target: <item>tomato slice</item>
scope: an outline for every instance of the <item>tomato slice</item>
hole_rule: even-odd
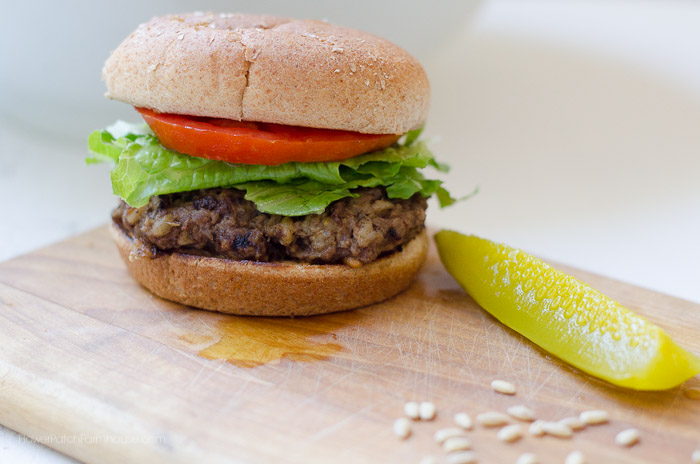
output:
[[[347,131],[320,129],[256,122],[238,121],[160,113],[145,108],[136,108],[165,147],[189,155],[234,163],[272,165],[277,165],[293,161],[308,162],[338,161],[387,147],[397,141],[400,136],[391,134],[364,134]]]

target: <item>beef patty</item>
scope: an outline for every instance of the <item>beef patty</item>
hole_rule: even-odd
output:
[[[419,193],[408,199],[389,199],[382,188],[358,189],[359,197],[341,199],[328,206],[324,213],[295,217],[289,217],[259,212],[253,203],[245,199],[243,192],[235,189],[216,188],[152,197],[146,206],[134,209],[122,201],[112,214],[112,218],[130,235],[155,251],[171,251],[241,260],[267,261],[293,260],[318,264],[343,263],[353,266],[372,262],[382,255],[394,251],[420,233],[424,227],[426,200]]]

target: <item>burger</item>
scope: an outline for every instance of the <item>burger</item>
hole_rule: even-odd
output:
[[[412,56],[392,43],[367,33],[322,22],[255,15],[198,13],[157,17],[141,25],[112,52],[102,69],[108,97],[133,105],[146,123],[130,124],[121,121],[89,135],[90,162],[112,162],[112,190],[121,200],[112,214],[111,232],[128,270],[139,283],[160,297],[197,308],[244,315],[286,316],[319,314],[355,308],[390,298],[410,285],[425,258],[428,241],[424,228],[426,199],[435,194],[443,206],[454,201],[438,180],[425,178],[423,168],[446,170],[418,138],[429,107],[429,84],[424,70]]]

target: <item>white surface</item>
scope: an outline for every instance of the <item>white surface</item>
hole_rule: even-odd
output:
[[[546,257],[700,303],[700,215],[700,27],[700,4],[688,2],[609,2],[487,2],[470,29],[453,27],[466,17],[466,11],[438,11],[434,18],[418,10],[402,9],[398,28],[387,28],[385,34],[421,56],[430,75],[434,97],[427,134],[436,139],[432,146],[440,158],[454,165],[447,182],[455,193],[466,194],[478,185],[481,191],[474,199],[442,212],[432,205],[428,222],[503,241]],[[56,106],[43,112],[42,121],[31,121],[31,115],[41,110],[41,101],[22,106],[22,78],[3,70],[0,128],[0,194],[5,200],[3,218],[0,222],[0,260],[105,223],[114,201],[109,192],[107,167],[84,167],[84,138],[88,132],[130,112],[120,103],[94,103],[94,92],[102,92],[98,79],[100,65],[108,50],[74,51],[71,59],[87,60],[95,70],[90,78],[81,77],[66,95],[90,94],[71,107],[62,102],[54,88]],[[18,435],[0,427],[0,462],[70,462],[63,456],[22,440]],[[99,31],[119,37],[164,5],[158,4],[147,14],[119,3],[113,21],[95,26],[88,22],[65,26],[69,36],[92,34],[99,44]],[[48,76],[54,70],[68,84],[71,76],[59,70],[65,61],[54,57],[46,62]],[[362,26],[362,15],[356,14],[346,24]],[[338,20],[330,6],[320,14]],[[369,28],[382,34],[381,23],[374,22]],[[444,41],[453,30],[454,40]],[[282,14],[293,14],[291,6]]]

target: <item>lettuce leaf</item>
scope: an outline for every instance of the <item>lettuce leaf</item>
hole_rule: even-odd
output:
[[[441,187],[442,181],[426,179],[418,170],[430,166],[440,171],[447,172],[447,167],[436,161],[424,142],[415,140],[421,130],[408,133],[404,143],[342,161],[305,163],[294,162],[273,166],[234,164],[190,156],[165,148],[145,125],[135,125],[119,122],[107,129],[95,131],[89,136],[88,145],[92,155],[85,160],[89,164],[103,162],[115,163],[111,173],[113,192],[133,207],[140,207],[147,204],[151,196],[216,187],[234,188],[247,191],[245,197],[256,204],[257,209],[266,213],[294,216],[323,212],[329,204],[341,198],[358,196],[352,190],[361,187],[385,186],[389,198],[408,198],[417,193],[427,197],[436,194],[442,207],[456,201]]]

